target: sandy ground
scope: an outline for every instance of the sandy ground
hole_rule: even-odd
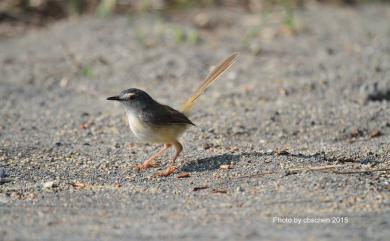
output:
[[[45,29],[35,30],[17,38],[0,40],[0,240],[292,240],[301,240],[305,237],[312,240],[387,240],[390,235],[390,137],[390,5],[373,5],[354,8],[311,6],[303,12],[295,12],[293,23],[288,24],[282,11],[252,14],[233,9],[196,11],[165,16],[115,17],[109,20],[86,17],[59,22]],[[177,164],[177,173],[167,178],[153,178],[153,173],[164,168],[171,152],[160,159],[161,167],[142,172],[133,171],[132,165],[140,163],[160,147],[138,142],[127,127],[122,106],[104,99],[126,88],[135,87],[144,89],[160,102],[176,107],[191,93],[213,65],[236,50],[242,54],[235,66],[198,101],[192,120],[197,125],[183,136],[184,152]],[[284,217],[300,219],[301,224],[291,223]],[[181,172],[189,172],[188,178],[177,178]],[[228,165],[229,169],[220,169],[221,165]]]

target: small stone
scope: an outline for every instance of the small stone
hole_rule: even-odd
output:
[[[213,145],[209,143],[205,143],[203,146],[203,149],[206,150],[210,149],[212,146]]]
[[[363,131],[361,129],[354,127],[353,129],[352,127],[350,134],[352,138],[355,138],[363,135]]]
[[[240,187],[237,187],[236,191],[239,192],[244,192],[245,191],[243,187],[239,186]]]
[[[363,100],[374,101],[381,101],[385,100],[386,101],[390,101],[390,83],[385,81],[382,82],[366,83],[361,86],[360,89],[360,95],[362,96]]]
[[[369,134],[369,138],[373,138],[378,137],[382,134],[381,133],[379,129],[376,129],[372,130]]]
[[[65,88],[68,84],[69,80],[68,82],[68,78],[65,77],[61,79],[60,82],[60,87]]]
[[[56,187],[58,185],[53,181],[47,181],[49,182],[45,182],[43,185],[43,188],[46,189],[48,189]]]
[[[1,168],[0,171],[0,178],[5,178],[6,176],[6,174],[5,169]]]
[[[221,166],[220,164],[220,169],[224,170],[233,169],[234,167],[234,165],[232,164],[222,164]]]
[[[333,48],[329,47],[326,49],[326,52],[329,54],[327,55],[331,55],[330,56],[335,54],[335,50]]]
[[[7,183],[12,182],[13,179],[9,178],[0,178],[0,185]]]

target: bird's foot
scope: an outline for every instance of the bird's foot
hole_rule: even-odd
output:
[[[134,168],[135,170],[140,171],[144,170],[149,168],[158,167],[158,163],[157,163],[153,160],[147,160],[142,164],[136,164]]]
[[[169,166],[167,169],[161,172],[157,172],[153,175],[156,177],[166,177],[172,175],[176,170],[177,169],[173,166]]]

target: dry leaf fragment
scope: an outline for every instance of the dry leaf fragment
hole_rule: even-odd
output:
[[[233,169],[234,165],[232,164],[222,164],[224,165],[220,165],[220,169],[225,170],[229,169]]]
[[[378,137],[382,134],[381,133],[379,129],[376,129],[372,130],[369,134],[369,138],[373,138]]]
[[[177,177],[178,178],[185,178],[190,177],[190,173],[186,172],[182,172],[178,174]]]
[[[86,186],[87,185],[83,183],[76,181],[78,182],[71,183],[72,187],[77,190],[84,189]]]
[[[213,188],[212,193],[220,193],[224,194],[227,193],[227,190],[223,189],[214,189]]]
[[[161,172],[157,172],[152,176],[155,177],[167,177],[173,174],[176,170],[177,169],[173,166],[168,167],[166,170],[165,170]]]

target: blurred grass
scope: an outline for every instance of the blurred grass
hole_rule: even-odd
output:
[[[240,7],[248,11],[257,12],[269,7],[278,6],[284,7],[287,13],[284,21],[286,26],[290,28],[294,28],[294,19],[292,9],[303,9],[308,2],[317,2],[335,4],[354,5],[363,3],[384,2],[390,3],[390,0],[0,0],[0,22],[6,21],[31,23],[35,25],[41,25],[54,20],[63,18],[74,15],[89,14],[95,14],[100,17],[108,17],[114,14],[121,13],[127,14],[132,13],[157,12],[175,10],[188,9],[206,7]],[[188,37],[189,41],[195,41],[197,36],[190,32]]]
[[[88,65],[83,66],[81,70],[81,74],[85,77],[87,78],[91,78],[93,75],[92,66],[90,64],[86,64]]]

